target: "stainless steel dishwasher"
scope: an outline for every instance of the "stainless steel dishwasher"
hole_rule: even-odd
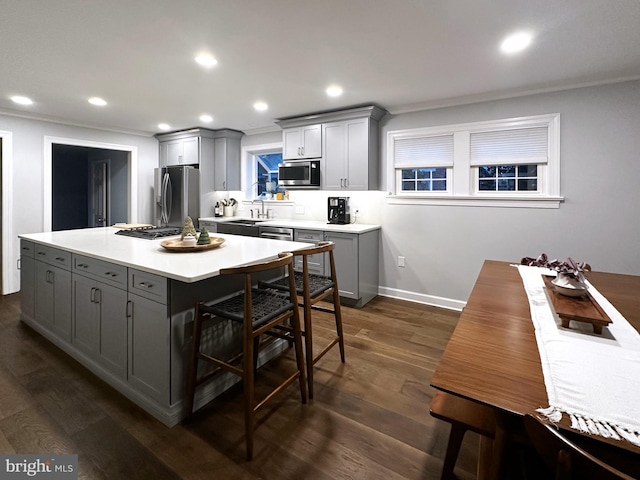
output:
[[[260,237],[280,240],[293,241],[294,237],[294,230],[291,228],[268,226],[259,226]]]

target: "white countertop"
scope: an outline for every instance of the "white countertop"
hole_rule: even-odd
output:
[[[242,265],[275,258],[279,252],[310,246],[308,243],[282,241],[260,238],[221,234],[215,234],[211,236],[225,238],[225,243],[214,249],[187,253],[166,251],[159,242],[177,237],[166,237],[162,239],[152,240],[135,238],[114,234],[118,229],[111,227],[95,228],[18,235],[20,238],[75,253],[152,273],[183,282],[190,283],[219,275],[220,269]]]
[[[265,226],[270,226],[300,229],[330,231],[348,233],[354,233],[358,234],[380,229],[380,225],[354,223],[341,225],[335,224],[330,224],[326,222],[305,220],[285,219],[270,219],[268,220],[260,221],[258,225]],[[203,217],[198,219],[199,221],[220,222],[230,222],[241,219],[248,219],[248,217],[232,216],[234,217]]]

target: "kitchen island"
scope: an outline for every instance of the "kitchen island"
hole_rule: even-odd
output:
[[[184,382],[191,342],[191,331],[195,304],[199,301],[210,302],[227,296],[242,288],[242,279],[218,276],[221,269],[275,258],[279,252],[305,247],[308,243],[216,234],[225,240],[222,246],[209,250],[185,253],[170,252],[160,245],[161,240],[149,240],[115,235],[116,228],[97,228],[21,235],[21,275],[22,321],[34,329],[167,426],[173,426],[185,416],[183,405]],[[240,339],[241,327],[220,321],[208,329],[207,346],[213,352],[226,351]],[[196,400],[196,409],[221,393],[238,380],[235,376],[223,374],[200,390]],[[280,340],[271,344],[259,357],[260,364],[283,351],[288,345]]]

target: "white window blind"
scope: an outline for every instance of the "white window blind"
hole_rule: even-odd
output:
[[[495,165],[536,164],[548,163],[548,126],[531,127],[479,132],[472,132],[470,138],[470,161],[472,166]]]
[[[440,167],[452,166],[454,157],[453,148],[453,134],[428,136],[409,138],[396,138],[394,142],[394,164],[396,168]]]

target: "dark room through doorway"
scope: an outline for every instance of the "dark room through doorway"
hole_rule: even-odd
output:
[[[129,160],[130,152],[72,145],[52,144],[52,231],[106,226],[121,222],[126,222],[128,209]]]

